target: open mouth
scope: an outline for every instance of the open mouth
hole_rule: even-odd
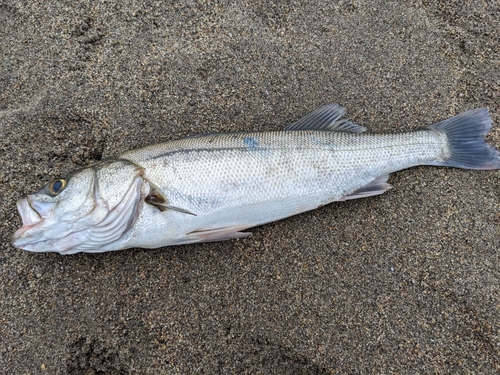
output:
[[[32,229],[37,226],[50,216],[53,210],[54,205],[50,203],[45,203],[33,201],[28,197],[20,199],[16,202],[17,208],[22,218],[23,226],[16,231],[13,236],[13,241],[17,241],[28,231]]]
[[[36,210],[32,206],[29,197],[25,198],[19,199],[16,203],[17,208],[22,218],[23,226],[14,233],[13,238],[15,241],[19,238],[27,231],[32,228],[37,224],[42,221],[42,218]]]

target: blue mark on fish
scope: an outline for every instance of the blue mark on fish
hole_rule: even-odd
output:
[[[245,137],[243,140],[244,144],[248,147],[251,148],[255,148],[259,146],[259,143],[255,138],[251,137]]]
[[[248,151],[250,151],[253,156],[266,159],[272,157],[274,150],[265,146],[260,145],[259,140],[251,136],[247,136],[243,138],[243,142],[245,146],[246,146]]]
[[[330,140],[326,140],[319,138],[314,135],[312,135],[311,138],[312,142],[319,146],[327,147],[331,148],[332,147],[332,143]]]

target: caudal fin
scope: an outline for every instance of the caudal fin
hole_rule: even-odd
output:
[[[492,122],[487,109],[475,109],[462,113],[444,121],[431,125],[429,128],[435,131],[442,132],[447,135],[450,155],[446,160],[433,163],[434,165],[447,166],[470,169],[487,170],[500,169],[500,158],[498,150],[486,143],[483,137],[491,130]]]

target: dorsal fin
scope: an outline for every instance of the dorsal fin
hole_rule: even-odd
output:
[[[366,128],[353,123],[347,119],[340,119],[346,112],[345,108],[335,103],[332,103],[319,108],[308,114],[301,119],[285,127],[284,130],[312,130],[325,131],[348,132],[359,133],[364,132]]]

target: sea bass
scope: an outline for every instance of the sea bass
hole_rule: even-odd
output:
[[[102,252],[136,247],[149,248],[232,239],[250,235],[245,229],[289,217],[333,202],[381,194],[391,187],[387,182],[389,173],[419,165],[447,166],[472,169],[491,170],[500,168],[499,152],[483,140],[491,128],[491,120],[486,109],[474,109],[417,131],[391,134],[364,134],[366,129],[344,118],[345,109],[336,103],[319,108],[281,131],[214,134],[190,137],[121,153],[52,181],[37,192],[19,200],[17,204],[24,225],[13,235],[13,246],[30,251],[69,254],[81,252]]]

